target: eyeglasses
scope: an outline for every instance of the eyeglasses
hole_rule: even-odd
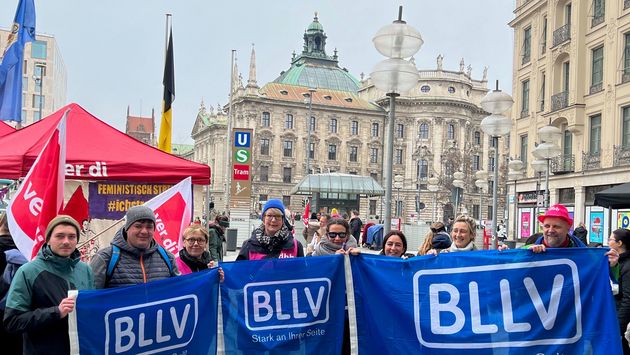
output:
[[[269,220],[273,220],[273,219],[277,220],[281,220],[283,216],[284,215],[265,215],[265,218]]]
[[[200,245],[204,245],[206,244],[206,240],[205,239],[189,238],[185,240],[189,245],[193,245],[196,244]]]
[[[338,237],[342,239],[346,237],[347,235],[347,233],[328,232],[327,234],[330,239],[334,239]]]

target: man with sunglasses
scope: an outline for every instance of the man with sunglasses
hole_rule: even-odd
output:
[[[294,238],[288,226],[285,215],[285,208],[282,202],[276,199],[270,199],[264,206],[262,212],[262,224],[252,232],[251,237],[243,243],[242,247],[236,260],[255,260],[271,258],[283,258],[304,257],[303,245],[298,240]]]

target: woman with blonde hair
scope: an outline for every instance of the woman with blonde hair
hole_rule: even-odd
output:
[[[182,275],[200,271],[213,267],[214,265],[213,261],[211,260],[210,253],[207,249],[209,234],[205,227],[199,224],[193,224],[185,229],[182,237],[183,245],[184,246],[179,252],[179,257],[176,261],[178,268]]]
[[[452,245],[447,249],[445,249],[441,252],[456,252],[477,250],[474,241],[476,235],[477,223],[473,218],[466,215],[461,215],[454,220],[450,236],[452,240]],[[435,249],[431,249],[427,254],[437,255],[438,251]]]

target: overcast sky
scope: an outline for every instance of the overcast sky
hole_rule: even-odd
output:
[[[93,114],[117,128],[123,130],[128,104],[132,115],[150,115],[151,109],[155,107],[157,123],[160,118],[165,37],[165,13],[173,14],[176,97],[173,106],[173,143],[192,143],[190,133],[202,99],[209,105],[225,104],[228,100],[231,49],[237,50],[238,65],[245,84],[247,80],[251,45],[255,44],[257,60],[257,77],[259,86],[275,79],[281,71],[290,67],[291,52],[301,53],[304,29],[311,23],[315,10],[328,37],[326,49],[329,56],[337,47],[340,67],[345,67],[358,79],[361,73],[369,74],[376,63],[382,59],[370,41],[379,28],[391,22],[397,17],[398,5],[404,5],[403,18],[421,33],[425,42],[415,57],[418,69],[435,68],[437,54],[443,54],[445,70],[458,70],[461,57],[473,67],[473,77],[479,79],[485,66],[489,67],[488,78],[491,83],[498,78],[504,91],[511,92],[512,47],[513,31],[507,24],[513,17],[514,0],[423,0],[405,1],[373,0],[346,1],[334,0],[312,1],[282,0],[263,1],[153,0],[56,0],[36,1],[37,32],[55,35],[68,73],[67,101],[78,103]],[[0,0],[0,26],[7,29],[12,23],[18,0]]]

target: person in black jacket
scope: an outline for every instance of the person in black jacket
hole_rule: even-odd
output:
[[[8,227],[7,218],[6,214],[4,212],[0,217],[0,277],[3,275],[7,265],[7,255],[4,253],[12,250],[16,252],[17,248],[13,240]],[[2,344],[3,351],[7,354],[22,354],[22,338],[21,334],[12,334],[7,332],[3,324],[0,324],[0,344]],[[5,283],[3,279],[0,283],[0,298],[4,299],[0,307],[0,320],[4,319],[6,297],[10,284]]]
[[[359,216],[359,212],[357,210],[353,210],[352,213],[352,217],[350,220],[350,231],[352,235],[356,240],[358,242],[360,239],[360,235],[363,223],[360,218]]]
[[[580,222],[578,227],[573,231],[573,235],[576,237],[586,245],[588,245],[587,236],[588,236],[588,232],[585,227],[583,222]]]
[[[614,230],[609,238],[609,246],[619,252],[619,277],[618,281],[619,287],[619,292],[615,296],[617,313],[621,334],[624,334],[630,321],[630,247],[630,230],[623,229]],[[626,339],[622,335],[622,347],[625,354],[630,354],[630,348]]]

